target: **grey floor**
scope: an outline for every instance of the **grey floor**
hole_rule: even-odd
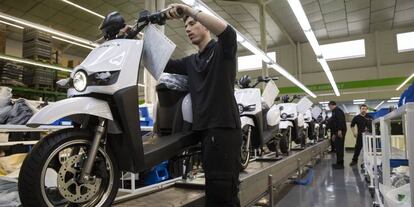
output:
[[[312,183],[306,186],[295,185],[276,205],[278,207],[310,207],[314,206],[321,207],[367,207],[372,206],[372,202],[366,183],[361,179],[359,167],[352,168],[348,165],[352,157],[352,153],[345,153],[345,170],[335,170],[331,168],[331,164],[334,163],[334,156],[329,155],[320,163],[315,166],[314,171],[314,175]]]

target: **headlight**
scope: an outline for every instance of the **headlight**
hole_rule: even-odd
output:
[[[283,113],[281,116],[282,119],[287,119],[287,117],[288,117],[286,113]]]
[[[239,114],[242,114],[244,110],[244,109],[243,105],[239,104],[238,105]]]
[[[79,71],[75,73],[73,79],[73,85],[76,90],[80,92],[85,90],[87,85],[87,76],[85,72],[83,71]]]

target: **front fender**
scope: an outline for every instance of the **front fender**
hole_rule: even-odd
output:
[[[242,128],[247,125],[254,126],[255,126],[253,119],[249,117],[245,116],[242,116],[240,117],[241,125]]]
[[[30,127],[37,127],[40,125],[46,125],[51,124],[55,121],[61,118],[76,114],[86,114],[104,118],[109,120],[113,120],[113,117],[111,111],[107,102],[105,101],[90,97],[76,97],[62,100],[51,104],[45,107],[35,114],[31,118],[26,125]]]

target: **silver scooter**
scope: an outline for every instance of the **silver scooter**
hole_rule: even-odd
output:
[[[119,35],[120,30],[126,26],[120,13],[114,12],[106,16],[100,28],[106,41],[92,51],[80,65],[74,68],[68,80],[59,81],[59,85],[68,85],[68,98],[47,106],[33,116],[26,125],[33,127],[49,124],[63,117],[68,117],[75,123],[73,128],[61,130],[50,134],[39,141],[28,155],[22,165],[18,185],[20,198],[23,206],[34,206],[38,207],[51,206],[110,206],[115,198],[119,185],[120,171],[126,171],[136,173],[147,170],[164,161],[179,155],[198,144],[195,134],[191,129],[192,119],[191,97],[187,91],[174,91],[161,83],[156,88],[159,99],[156,132],[141,138],[138,105],[138,78],[142,57],[144,44],[152,37],[144,35],[144,40],[135,39],[138,33],[151,24],[164,24],[166,20],[165,11],[153,14],[143,10],[139,15],[136,25],[124,35]]]

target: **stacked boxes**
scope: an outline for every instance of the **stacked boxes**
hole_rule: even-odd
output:
[[[24,86],[23,81],[23,66],[18,65],[11,62],[1,61],[0,62],[0,84],[5,85]]]
[[[32,59],[38,61],[49,63],[51,62],[52,52],[52,39],[50,35],[44,32],[32,29],[24,29],[23,38],[23,57],[28,59]],[[54,89],[54,82],[56,75],[56,71],[44,68],[33,66],[26,66],[23,77],[23,81],[27,86],[32,87],[38,89]]]

